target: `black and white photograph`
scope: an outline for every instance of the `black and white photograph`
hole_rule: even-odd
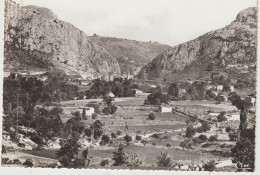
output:
[[[257,0],[44,0],[3,0],[3,45],[1,84],[2,98],[1,114],[2,118],[1,142],[1,167],[12,168],[92,169],[114,170],[119,169],[128,171],[143,170],[175,171],[204,172],[256,172],[256,150],[257,66],[257,20],[258,13]]]

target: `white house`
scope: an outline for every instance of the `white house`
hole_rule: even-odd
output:
[[[217,85],[216,89],[217,87],[217,91],[222,91],[223,89],[223,85]]]
[[[106,96],[106,97],[110,97],[114,98],[115,96],[111,91],[107,93]]]
[[[227,120],[230,121],[239,121],[240,119],[240,114],[233,114],[231,115],[227,115]]]
[[[159,112],[163,113],[172,112],[172,106],[159,106]]]
[[[217,87],[213,85],[206,85],[206,89],[208,90],[215,89]]]
[[[134,95],[138,96],[144,93],[142,92],[144,91],[137,89],[130,89],[133,90],[137,93]]]
[[[234,92],[234,90],[235,90],[233,85],[229,85],[230,92]]]
[[[94,107],[89,107],[85,108],[85,109],[87,117],[88,116],[92,116],[93,113],[94,115],[95,109],[94,111]]]

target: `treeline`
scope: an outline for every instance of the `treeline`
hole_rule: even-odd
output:
[[[112,81],[98,80],[94,80],[93,84],[90,89],[84,92],[84,95],[89,99],[94,98],[98,98],[106,96],[107,94],[111,92],[117,97],[128,97],[135,96],[136,91],[131,89],[134,89],[136,86],[136,84],[131,80],[120,78],[116,78]]]

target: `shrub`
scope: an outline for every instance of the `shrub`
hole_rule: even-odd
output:
[[[108,160],[106,158],[104,161],[103,159],[100,163],[100,166],[107,166],[108,164]]]
[[[86,128],[85,131],[85,135],[89,137],[91,137],[92,133],[92,129],[90,128]]]
[[[217,164],[215,160],[211,160],[206,162],[203,161],[203,166],[201,167],[203,167],[205,171],[214,171],[216,168],[216,166],[218,163]]]
[[[124,135],[124,140],[128,143],[132,141],[132,137],[128,135],[126,135],[125,137]]]
[[[110,137],[107,135],[103,135],[101,139],[102,145],[106,145],[110,140]]]
[[[118,135],[112,132],[111,134],[111,138],[115,139],[117,136]]]
[[[123,133],[119,130],[117,131],[116,132],[117,135],[121,135]]]
[[[210,138],[208,140],[211,142],[216,141],[218,136],[219,135],[213,135],[215,136],[210,136]]]
[[[152,146],[155,146],[157,144],[154,142],[152,142]]]
[[[193,127],[194,126],[188,126],[186,130],[186,137],[188,137],[189,138],[194,136],[196,131]]]
[[[144,146],[148,143],[147,142],[146,140],[142,140],[141,142]]]
[[[185,141],[180,142],[179,146],[183,148],[184,150],[184,148],[189,149],[192,147],[192,142],[191,141],[187,139],[188,140],[183,140]]]
[[[200,136],[199,134],[199,139],[203,142],[207,141],[207,139],[208,139],[206,135],[202,134]]]
[[[148,116],[148,119],[151,120],[155,120],[155,115],[152,113],[151,112]]]
[[[92,114],[92,119],[96,119],[97,118],[97,114],[95,113]]]
[[[33,162],[32,159],[26,159],[26,161],[22,164],[28,167],[32,167],[33,166]]]
[[[236,141],[238,136],[238,133],[235,131],[231,131],[229,134],[230,141]]]
[[[193,145],[197,145],[203,142],[202,140],[201,140],[197,137],[193,138],[192,139]]]
[[[225,130],[226,132],[230,132],[232,130],[231,127],[228,126]]]
[[[127,156],[126,165],[132,167],[136,167],[140,166],[143,162],[144,160],[144,156],[140,154],[137,154],[131,153]]]
[[[158,159],[157,163],[158,167],[172,167],[173,162],[172,161],[172,160],[166,151],[166,153],[164,153],[160,152],[162,153],[158,156],[157,157],[157,161]]]
[[[171,146],[171,144],[170,143],[166,143],[166,147],[170,148]]]
[[[141,136],[137,135],[136,135],[135,139],[138,141],[139,141],[143,138]]]
[[[156,133],[155,133],[149,137],[156,138],[160,138],[160,134]]]
[[[227,120],[227,118],[225,116],[226,113],[225,112],[221,112],[217,117],[218,122],[228,121]]]

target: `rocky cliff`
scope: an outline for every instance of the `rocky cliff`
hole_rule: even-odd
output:
[[[256,62],[257,42],[257,8],[248,8],[240,12],[232,23],[224,28],[218,30],[212,31],[201,36],[194,40],[181,44],[169,49],[155,57],[151,62],[141,69],[138,75],[139,79],[145,77],[150,79],[162,77],[172,75],[177,72],[184,71],[184,73],[192,71],[192,68],[199,64],[201,70],[205,70],[208,65],[225,68],[229,64],[234,64],[241,63],[246,64]]]
[[[42,68],[55,68],[64,70],[68,74],[97,73],[105,73],[110,72],[119,73],[120,71],[119,65],[116,59],[112,56],[111,56],[107,50],[99,46],[90,40],[86,34],[69,23],[59,20],[55,14],[50,10],[45,8],[34,6],[26,6],[22,7],[9,0],[6,0],[5,7],[5,57],[4,64],[5,70],[11,69]]]

